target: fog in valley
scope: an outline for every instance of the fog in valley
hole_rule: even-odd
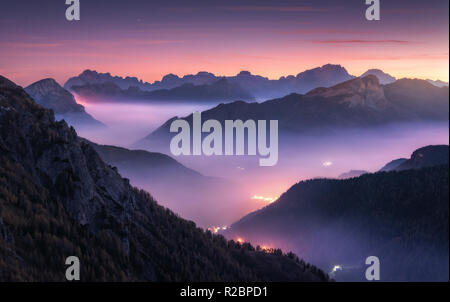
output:
[[[337,130],[327,133],[293,136],[280,135],[278,163],[272,167],[260,167],[258,163],[259,156],[175,156],[166,151],[164,152],[187,167],[196,171],[207,177],[200,179],[179,178],[176,174],[159,180],[157,176],[149,180],[147,176],[139,175],[129,170],[119,171],[135,185],[149,191],[159,203],[170,208],[183,217],[193,220],[204,228],[229,225],[250,212],[268,205],[298,181],[318,177],[335,178],[342,173],[352,170],[364,170],[370,172],[376,172],[388,162],[399,157],[409,157],[416,148],[432,144],[448,144],[448,123],[431,123],[424,122],[395,124],[371,129],[341,131]],[[185,103],[164,104],[160,103],[147,104],[127,102],[117,103],[91,103],[78,99],[85,107],[87,112],[106,125],[106,129],[78,129],[79,135],[97,143],[119,146],[130,148],[135,142],[149,134],[169,119],[175,116],[184,117],[197,110],[204,110],[209,107],[203,104]],[[156,146],[147,151],[168,150],[168,146]]]

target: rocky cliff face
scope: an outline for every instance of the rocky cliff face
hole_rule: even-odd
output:
[[[57,119],[64,119],[71,125],[76,127],[81,126],[104,126],[102,123],[96,120],[86,112],[84,107],[77,103],[73,95],[68,91],[62,87],[53,79],[44,79],[27,86],[25,90],[37,103],[48,109],[52,109],[57,117]]]
[[[55,113],[60,114],[72,112],[85,112],[84,107],[78,104],[72,94],[63,88],[53,79],[44,79],[34,83],[25,88],[25,91],[32,96],[34,100],[45,108],[52,109]]]
[[[36,179],[41,185],[52,185],[59,196],[60,200],[81,224],[89,225],[95,229],[95,222],[94,218],[97,214],[99,203],[106,207],[106,210],[116,208],[117,204],[109,202],[112,199],[119,202],[124,206],[132,203],[126,201],[126,192],[129,186],[119,175],[105,165],[93,149],[87,144],[78,142],[76,131],[63,121],[57,122],[51,111],[45,110],[37,104],[19,87],[3,79],[1,89],[1,102],[2,106],[1,119],[1,135],[2,143],[8,150],[9,155],[24,166]],[[44,93],[49,90],[39,89],[40,83],[35,89]]]
[[[431,167],[439,165],[449,165],[449,145],[431,145],[418,149],[414,151],[409,159],[405,161],[398,165],[395,169],[397,171],[412,169],[419,169],[427,167]]]
[[[376,76],[370,75],[363,78],[359,78],[353,79],[329,88],[317,88],[308,93],[307,96],[312,98],[319,97],[333,99],[342,104],[347,104],[351,107],[362,107],[371,108],[377,110],[384,110],[389,106],[388,101],[385,96],[383,88],[380,84]]]
[[[182,219],[157,204],[148,193],[135,189],[112,168],[103,162],[91,145],[78,138],[76,132],[63,121],[55,121],[53,113],[34,102],[24,90],[0,75],[0,280],[23,280],[64,281],[64,258],[72,254],[81,258],[85,281],[106,280],[187,281],[265,280],[280,281],[296,281],[328,280],[322,272],[301,262],[297,258],[259,252],[249,245],[236,244],[196,228],[194,223]]]

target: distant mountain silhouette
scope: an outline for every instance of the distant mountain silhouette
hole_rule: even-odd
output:
[[[142,150],[131,150],[120,147],[105,145],[101,145],[82,139],[82,141],[89,143],[97,152],[104,161],[109,164],[118,168],[119,172],[126,177],[130,174],[138,175],[150,181],[164,181],[168,182],[176,180],[178,178],[185,180],[186,177],[193,178],[200,178],[204,177],[199,173],[184,166],[171,157],[164,154],[154,152],[150,152]]]
[[[272,244],[293,250],[310,261],[314,261],[325,270],[331,270],[336,264],[344,268],[334,276],[339,280],[364,281],[365,259],[372,254],[380,259],[382,270],[382,281],[448,281],[449,265],[449,216],[449,169],[447,152],[447,164],[424,168],[368,174],[345,180],[319,179],[303,181],[293,186],[274,203],[258,211],[251,213],[232,225],[224,234],[230,238],[241,237],[255,244]],[[415,155],[425,153],[423,149],[418,149]]]
[[[419,149],[413,152],[410,158],[404,161],[400,161],[398,165],[391,170],[399,171],[411,169],[418,169],[422,168],[435,166],[440,165],[449,165],[449,145],[437,145],[435,146],[427,146]]]
[[[362,78],[357,78],[341,83],[329,88],[316,88],[304,95],[294,94],[261,103],[248,103],[240,101],[227,104],[221,104],[211,109],[202,112],[202,120],[215,119],[220,121],[241,119],[266,120],[278,120],[280,134],[299,134],[311,131],[317,134],[324,133],[329,133],[339,128],[362,128],[395,122],[425,120],[440,121],[448,121],[449,116],[449,88],[438,88],[422,80],[416,80],[402,79],[388,85],[380,85],[377,78],[372,75]],[[172,118],[135,145],[141,148],[144,147],[169,146],[170,139],[173,135],[169,130]],[[191,123],[192,115],[182,118]]]
[[[384,86],[384,91],[387,99],[394,101],[397,110],[401,110],[403,116],[409,116],[410,118],[425,119],[443,119],[448,121],[449,115],[449,87],[437,87],[424,80],[414,79],[400,79],[395,82]]]
[[[348,172],[343,173],[338,176],[338,179],[348,179],[358,177],[364,174],[370,173],[368,171],[362,170],[351,170]]]
[[[88,84],[101,84],[109,82],[113,83],[122,89],[127,89],[130,87],[137,87],[140,89],[145,90],[152,89],[152,85],[141,80],[139,80],[135,77],[125,77],[113,76],[109,73],[99,73],[95,71],[91,70],[86,70],[77,76],[69,78],[64,85],[64,89],[71,90],[73,86],[82,86]]]
[[[130,87],[125,90],[121,89],[118,85],[111,82],[107,82],[98,84],[88,84],[81,86],[72,86],[72,89],[75,93],[91,100],[96,100],[105,102],[122,100],[129,101],[190,101],[197,102],[226,101],[238,99],[247,100],[254,100],[253,96],[240,87],[238,84],[234,84],[225,79],[220,79],[211,84],[196,85],[188,83],[182,85],[174,88],[149,91],[144,91],[136,87]]]
[[[79,91],[83,86],[83,91],[89,95],[88,90],[93,90],[92,96],[100,97],[102,93],[109,97],[108,90],[118,90],[110,85],[103,85],[101,84],[112,83],[122,90],[132,89],[136,93],[137,89],[143,92],[148,91],[162,90],[161,92],[163,99],[183,98],[190,100],[194,96],[192,93],[192,85],[197,86],[204,86],[211,85],[219,81],[224,79],[233,87],[241,87],[240,89],[245,91],[245,94],[239,93],[228,93],[224,95],[223,91],[210,91],[203,96],[208,96],[212,101],[228,96],[226,101],[243,100],[249,100],[254,98],[265,99],[280,97],[292,93],[305,93],[310,90],[317,87],[328,87],[355,77],[349,74],[343,66],[328,64],[327,65],[302,72],[295,76],[291,75],[277,80],[273,80],[257,75],[253,75],[248,71],[242,71],[235,76],[217,76],[208,72],[200,72],[194,75],[186,75],[182,77],[173,74],[169,74],[163,77],[161,81],[157,81],[151,84],[140,81],[135,78],[128,78],[114,77],[107,73],[99,73],[90,70],[86,70],[78,76],[69,79],[64,86],[67,90],[74,90],[76,86]],[[187,84],[190,89],[186,91],[182,89],[178,90],[179,94],[169,97],[170,92],[162,92],[166,90],[170,90]],[[194,95],[203,99],[202,95]],[[236,88],[227,88],[231,91]],[[186,97],[181,93],[187,93]]]
[[[48,109],[53,109],[57,119],[64,119],[66,122],[75,127],[93,127],[104,126],[102,123],[96,120],[86,112],[83,106],[77,103],[75,99],[71,93],[62,87],[53,79],[44,79],[34,83],[25,88],[25,91],[39,104]]]
[[[297,80],[304,85],[303,92],[306,92],[314,88],[319,87],[330,87],[337,84],[354,78],[354,76],[350,75],[345,68],[340,65],[325,64],[326,65],[299,73],[296,77]],[[303,93],[297,90],[292,92]]]
[[[396,81],[396,78],[386,73],[381,70],[377,69],[370,69],[364,73],[360,76],[361,78],[365,77],[369,75],[373,75],[377,77],[380,83],[381,84],[385,85],[386,84],[390,84]]]
[[[403,158],[398,158],[400,159],[393,160],[388,163],[379,170],[381,172],[385,171],[383,172],[395,171],[398,167],[399,166],[403,163],[409,159]]]
[[[440,87],[447,87],[450,85],[448,84],[450,83],[439,80],[430,80],[428,79],[427,81],[435,86]]]
[[[82,265],[82,281],[297,281],[327,281],[329,277],[320,270],[300,260],[293,254],[285,255],[281,251],[267,252],[255,249],[249,244],[236,243],[197,228],[193,222],[182,219],[171,211],[158,205],[147,192],[134,188],[111,167],[102,160],[92,145],[80,139],[74,130],[63,121],[55,121],[53,113],[35,102],[23,89],[0,75],[0,281],[65,281],[65,259],[73,254],[79,257]]]
[[[63,86],[71,92],[74,86],[83,87],[86,93],[90,89],[94,89],[93,94],[100,96],[101,92],[108,96],[108,89],[116,89],[107,85],[103,89],[101,84],[112,83],[122,90],[139,90],[143,92],[147,91],[162,90],[169,90],[187,84],[191,84],[195,86],[210,85],[222,79],[226,79],[231,84],[237,85],[244,89],[247,94],[259,100],[266,100],[272,98],[279,98],[292,93],[304,94],[313,89],[319,87],[329,87],[352,79],[356,77],[349,74],[345,68],[339,65],[327,64],[322,66],[301,72],[296,75],[283,76],[278,79],[274,80],[258,75],[254,75],[247,71],[242,71],[234,76],[217,76],[210,72],[202,71],[195,74],[191,74],[180,77],[174,74],[165,75],[160,81],[156,81],[152,83],[144,82],[134,77],[125,77],[113,76],[109,73],[101,73],[91,70],[85,70],[80,75],[70,78]],[[375,75],[379,80],[381,84],[389,84],[394,82],[395,78],[379,69],[370,69],[359,77],[363,78],[369,75]],[[426,80],[432,84],[439,87],[448,86],[447,82]],[[247,96],[242,98],[227,99],[226,101],[244,100],[248,100]],[[216,100],[221,97],[214,97],[212,101]]]

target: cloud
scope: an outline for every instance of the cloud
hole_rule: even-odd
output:
[[[344,29],[334,29],[328,28],[326,29],[301,29],[285,30],[281,30],[277,31],[278,33],[285,34],[328,34],[326,35],[333,34],[374,34],[378,32],[370,31],[355,30],[349,29],[350,30]]]
[[[0,46],[6,48],[17,48],[22,49],[29,48],[33,49],[50,48],[54,48],[59,47],[64,45],[60,43],[43,43],[23,42],[2,42],[1,44],[0,42]]]
[[[366,40],[354,39],[352,40],[327,40],[313,41],[313,42],[321,44],[409,44],[414,42],[403,40]]]
[[[256,12],[260,11],[275,12],[324,12],[328,11],[328,9],[309,6],[229,6],[231,7],[226,7],[223,9],[234,11],[246,11],[244,12],[252,11]]]

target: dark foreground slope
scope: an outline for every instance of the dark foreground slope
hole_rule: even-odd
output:
[[[290,248],[307,260],[312,261],[324,269],[331,270],[336,264],[344,268],[336,276],[336,280],[364,280],[365,259],[369,256],[377,256],[380,260],[382,281],[449,281],[449,164],[427,168],[369,174],[347,180],[318,179],[300,182],[292,187],[273,204],[259,211],[250,214],[231,226],[228,236],[240,236],[253,243],[273,242],[281,246]]]
[[[92,146],[79,140],[75,131],[63,122],[55,122],[53,114],[34,102],[21,88],[0,76],[0,280],[28,280],[63,281],[65,272],[64,260],[73,254],[81,259],[81,280],[213,281],[228,280],[272,280],[307,281],[328,279],[323,273],[292,256],[284,256],[256,251],[248,245],[240,245],[202,231],[191,222],[182,219],[157,204],[148,193],[135,189],[113,169],[102,161]]]

